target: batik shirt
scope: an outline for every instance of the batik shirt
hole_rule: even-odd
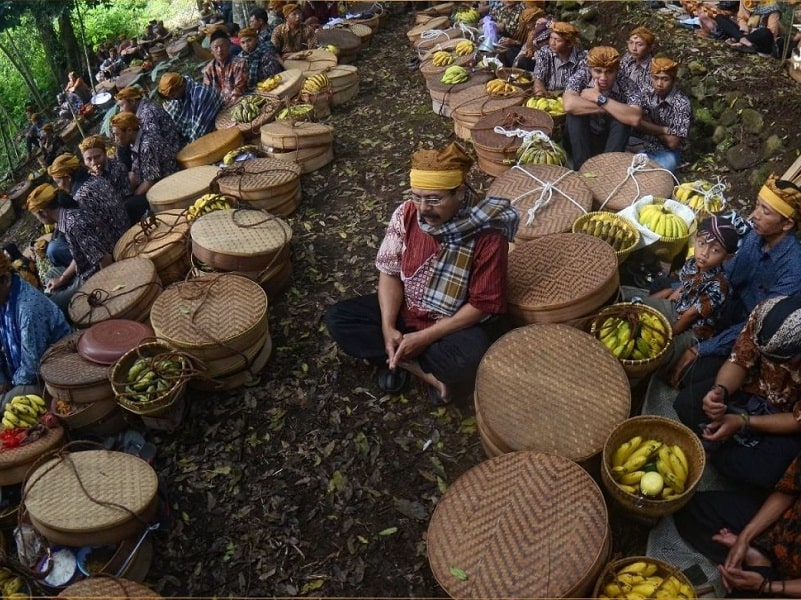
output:
[[[175,154],[171,153],[166,141],[159,136],[150,135],[140,130],[131,148],[132,160],[132,171],[136,176],[139,183],[147,181],[158,181],[178,170]]]
[[[105,166],[99,177],[106,179],[117,192],[123,200],[132,194],[128,168],[124,163],[117,159],[113,158],[107,158]]]
[[[497,29],[500,36],[508,37],[512,38],[516,35],[519,27],[520,16],[526,5],[522,2],[517,2],[511,5],[502,4],[498,7],[490,10],[490,14],[493,20],[497,25]]]
[[[775,491],[794,497],[794,501],[765,533],[754,540],[756,545],[770,553],[773,559],[773,565],[784,579],[795,579],[801,576],[801,457],[797,457],[790,465],[783,476],[775,486]]]
[[[569,78],[586,64],[587,51],[573,48],[567,61],[562,61],[547,45],[537,50],[534,58],[535,66],[533,73],[534,78],[542,81],[546,90],[560,90],[564,89]]]
[[[618,71],[618,77],[626,77],[633,81],[643,93],[651,87],[650,73],[651,59],[650,55],[644,62],[638,63],[636,60],[628,51],[621,59]]]
[[[223,104],[222,95],[215,89],[196,82],[185,76],[185,91],[182,98],[168,100],[164,105],[164,109],[171,117],[175,123],[179,133],[186,142],[192,142],[215,129],[215,119]]]
[[[293,29],[289,28],[287,23],[283,23],[274,29],[271,39],[277,53],[283,55],[289,53],[302,51],[315,48],[317,45],[317,38],[315,29],[312,26],[302,25]]]
[[[81,209],[85,211],[113,237],[112,246],[128,228],[129,220],[123,204],[123,199],[109,181],[103,178],[91,176],[80,185],[73,193],[73,197]]]
[[[225,63],[221,63],[217,59],[213,59],[203,70],[203,84],[219,91],[225,104],[229,105],[245,94],[248,84],[248,67],[246,62],[237,57],[229,56]]]
[[[724,303],[729,295],[730,287],[722,265],[704,272],[698,270],[695,258],[691,258],[686,261],[679,274],[681,292],[675,306],[676,313],[681,315],[693,307],[698,311],[699,315],[692,325],[693,332],[698,339],[705,339],[713,335]]]
[[[83,283],[94,274],[100,270],[100,263],[105,254],[112,255],[116,240],[107,225],[96,220],[84,209],[60,209],[57,227],[64,235],[76,264],[77,272]],[[127,217],[123,212],[123,221],[127,227],[128,221]]]
[[[166,147],[171,149],[174,154],[178,153],[182,146],[176,126],[174,122],[163,108],[154,102],[146,98],[140,100],[136,111],[136,115],[140,123],[140,129],[149,134],[156,135],[163,137],[166,143]]]
[[[642,107],[643,100],[640,91],[634,83],[626,77],[621,77],[618,73],[611,89],[605,95],[609,98],[624,104]],[[582,90],[596,87],[596,81],[592,78],[589,65],[585,62],[566,83],[565,92],[570,91],[580,95]],[[605,130],[611,115],[605,114],[590,114],[590,127],[595,133]]]
[[[643,116],[647,116],[654,124],[668,128],[668,134],[682,138],[680,149],[685,149],[691,123],[692,109],[689,98],[680,90],[674,86],[664,99],[660,99],[654,90],[650,88],[643,92]],[[645,144],[645,150],[650,153],[662,151],[667,149],[659,137],[642,133],[641,137]]]
[[[283,69],[277,60],[276,53],[267,51],[264,47],[259,46],[252,53],[248,53],[243,50],[238,57],[247,62],[249,75],[248,82],[248,89],[253,89],[257,83],[266,79],[282,71]]]

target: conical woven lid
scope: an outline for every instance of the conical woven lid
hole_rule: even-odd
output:
[[[83,332],[76,332],[50,346],[43,356],[40,362],[40,375],[46,383],[60,387],[77,387],[95,384],[107,380],[108,376],[108,367],[87,360],[80,356],[77,350],[77,344]]]
[[[599,291],[606,288],[611,277],[617,275],[617,258],[611,246],[602,240],[586,234],[560,233],[542,237],[516,246],[509,256],[509,303],[531,310],[544,310],[567,306],[585,298],[597,298],[598,306],[608,299],[608,294],[598,298]]]
[[[590,211],[592,206],[592,194],[577,173],[566,168],[554,165],[523,165],[513,167],[497,177],[490,186],[487,192],[489,196],[508,198],[514,207],[520,214],[520,223],[516,236],[518,242],[532,240],[549,234],[569,232],[576,219],[583,214]]]
[[[508,450],[530,449],[558,454],[577,461],[584,460],[600,452],[610,432],[629,415],[631,400],[630,384],[621,363],[593,336],[570,326],[557,324],[535,324],[515,329],[493,344],[482,359],[477,373],[476,386],[476,406],[492,437]]]
[[[236,128],[230,128],[211,132],[186,145],[176,154],[176,160],[184,169],[196,166],[210,165],[222,159],[227,152],[243,145],[242,133]]]
[[[150,506],[157,492],[158,480],[155,470],[145,461],[128,453],[103,450],[86,451],[65,453],[42,464],[28,477],[24,487],[24,505],[31,517],[49,529],[69,533],[81,533],[103,531],[133,520]]]
[[[330,52],[320,48],[310,50],[306,50],[301,52],[293,53],[284,58],[283,62],[286,69],[298,69],[303,72],[305,76],[323,71],[328,68],[335,66],[338,62],[337,56]]]
[[[522,143],[523,138],[517,135],[507,135],[515,132],[538,131],[550,136],[553,130],[553,118],[543,111],[521,106],[514,106],[499,110],[482,117],[471,130],[471,139],[474,144],[478,144],[489,149],[500,150],[518,149]]]
[[[231,256],[272,256],[289,244],[293,232],[286,222],[262,211],[239,209],[213,211],[198,218],[194,223],[190,232],[194,249],[199,246],[209,252]]]
[[[278,188],[285,189],[290,184],[299,182],[301,169],[297,164],[270,158],[258,158],[244,161],[231,168],[225,169],[217,181],[221,193],[235,196],[241,199],[246,199],[253,197],[263,198],[266,191]]]
[[[132,598],[145,598],[151,600],[156,600],[164,598],[144,585],[133,581],[116,577],[99,575],[84,579],[70,585],[59,593],[57,597],[69,600],[82,600],[86,598],[102,598],[106,600]]]
[[[149,203],[156,209],[163,204],[172,204],[182,201],[192,201],[204,194],[209,192],[209,186],[219,171],[218,167],[211,165],[202,165],[177,172],[164,178],[157,182],[147,191],[146,196]]]
[[[586,160],[578,172],[593,195],[595,207],[614,212],[620,211],[646,195],[667,198],[671,197],[675,183],[672,174],[650,159],[644,160],[645,155],[636,155],[625,152],[611,152],[598,155]]]
[[[565,596],[603,560],[608,536],[607,509],[600,489],[584,469],[562,457],[534,452],[518,452],[486,460],[460,476],[449,488],[436,507],[427,531],[427,550],[430,566],[438,582],[451,598],[557,598]],[[453,568],[461,569],[467,577],[455,577]]]

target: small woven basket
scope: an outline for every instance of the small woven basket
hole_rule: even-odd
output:
[[[533,77],[531,73],[521,68],[507,67],[501,67],[496,72],[496,77],[525,90],[530,89],[533,85]]]
[[[620,230],[628,231],[634,236],[633,241],[619,249],[614,250],[619,264],[622,264],[638,245],[640,238],[640,234],[637,228],[627,219],[616,214],[603,211],[593,211],[585,214],[577,218],[572,227],[572,233],[586,233],[602,239],[614,247],[614,239]],[[594,217],[603,215],[610,219],[611,223],[606,236],[596,234],[591,230],[585,230],[585,227]]]
[[[613,581],[617,572],[624,567],[633,563],[642,561],[648,563],[655,564],[657,568],[655,575],[667,579],[672,576],[676,578],[682,585],[686,585],[690,594],[688,597],[685,593],[684,597],[692,599],[698,598],[689,579],[676,567],[664,561],[648,556],[634,556],[624,558],[608,563],[603,570],[596,583],[593,592],[593,598],[599,598],[604,595],[604,587]]]
[[[672,342],[672,332],[671,325],[665,316],[657,310],[643,303],[621,302],[605,307],[592,322],[590,333],[598,339],[602,325],[608,318],[619,315],[624,312],[634,311],[642,313],[647,313],[656,317],[662,326],[663,334],[666,339],[666,343],[660,352],[647,359],[638,360],[624,359],[619,359],[626,373],[630,379],[637,379],[645,377],[657,369],[661,364]]]
[[[609,436],[603,448],[601,471],[602,482],[614,500],[627,511],[645,520],[654,521],[664,516],[674,513],[687,504],[697,488],[704,470],[706,459],[704,449],[697,435],[687,427],[677,421],[658,416],[648,415],[630,418],[618,425]],[[612,455],[619,446],[635,436],[642,436],[643,440],[654,439],[670,445],[679,445],[686,455],[688,462],[688,473],[684,492],[668,499],[659,499],[633,495],[624,491],[612,477]]]
[[[657,258],[666,262],[671,262],[683,249],[687,247],[690,239],[695,233],[697,226],[697,221],[693,221],[688,227],[688,231],[687,235],[679,237],[660,237],[655,243],[651,245],[650,249]],[[655,197],[652,204],[664,204],[667,198]]]

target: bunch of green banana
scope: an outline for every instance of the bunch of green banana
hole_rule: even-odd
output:
[[[2,424],[4,429],[24,428],[32,427],[38,424],[40,417],[47,412],[47,405],[43,398],[36,395],[30,394],[13,397],[6,405],[2,419]]]
[[[600,213],[594,214],[584,220],[576,232],[585,233],[601,239],[611,245],[616,252],[630,248],[636,242],[637,238],[633,226],[627,227],[619,221],[624,218],[612,213]]]
[[[558,144],[549,140],[547,141],[536,139],[528,142],[524,142],[518,150],[516,156],[518,164],[543,164],[563,166],[567,163],[567,155],[564,149]]]
[[[689,234],[689,227],[683,218],[674,213],[663,205],[654,203],[656,204],[648,204],[640,208],[638,216],[639,223],[660,237],[673,239],[687,237]]]
[[[231,118],[238,123],[249,123],[259,116],[262,108],[266,102],[265,97],[254,95],[252,96],[246,96],[239,101],[231,111]]]
[[[217,210],[229,210],[233,207],[228,197],[221,194],[210,193],[202,196],[196,200],[187,210],[187,221],[191,222],[204,215]]]
[[[25,591],[26,587],[24,580],[8,569],[4,568],[0,568],[0,589],[3,600],[28,600],[32,597]]]
[[[432,58],[432,62],[434,66],[445,66],[450,65],[454,62],[454,58],[449,52],[445,51],[438,51],[433,54]]]
[[[457,43],[454,50],[458,56],[466,56],[472,54],[475,50],[475,44],[470,40],[465,39]]]
[[[318,73],[313,75],[305,80],[301,91],[309,94],[319,93],[329,89],[331,86],[330,80],[326,74],[322,73]]]
[[[283,108],[276,116],[276,120],[287,120],[291,119],[296,120],[308,120],[313,112],[313,106],[309,104],[299,104],[287,108]]]
[[[264,154],[259,145],[246,145],[230,151],[223,157],[223,165],[230,165],[236,162],[239,157],[244,154],[252,154],[258,156],[263,156]]]
[[[440,81],[444,84],[455,85],[466,82],[469,78],[469,73],[467,69],[457,65],[453,65],[446,69]]]
[[[668,341],[667,333],[663,324],[656,315],[643,311],[627,311],[620,314],[607,317],[597,327],[597,337],[606,348],[616,357],[622,360],[645,360],[653,358],[663,351]]]
[[[693,588],[670,573],[664,573],[658,564],[645,560],[638,560],[622,567],[609,575],[601,589],[600,598],[624,598],[630,600],[643,600],[651,598],[658,600],[688,600],[696,598]]]
[[[159,356],[153,357],[140,357],[136,359],[126,374],[125,393],[130,400],[137,402],[150,401],[165,394],[171,390],[187,366],[183,357],[167,358]]]
[[[279,86],[282,82],[282,78],[280,74],[277,74],[269,78],[256,84],[257,91],[264,93],[270,92]]]

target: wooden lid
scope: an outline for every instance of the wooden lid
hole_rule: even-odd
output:
[[[571,231],[572,225],[578,217],[591,210],[592,204],[592,194],[577,173],[566,168],[554,165],[521,165],[513,167],[497,177],[489,187],[486,195],[510,199],[513,207],[520,213],[520,222],[515,241],[520,242],[531,240],[550,234],[567,232]],[[471,135],[477,130],[473,129]]]
[[[289,99],[295,96],[302,88],[305,77],[300,69],[294,68],[285,70],[280,73],[281,80],[277,87],[266,93],[259,93],[259,95],[268,95],[277,97],[281,99]]]
[[[591,157],[580,168],[579,173],[588,189],[592,192],[596,208],[616,212],[629,206],[644,196],[649,195],[665,198],[671,198],[675,183],[672,174],[643,154],[637,155],[625,152],[610,152]]]
[[[95,324],[88,328],[80,338],[77,347],[78,353],[87,360],[103,365],[111,365],[127,352],[137,346],[147,338],[151,338],[155,335],[149,325],[137,321],[122,319],[111,319]]]
[[[61,387],[78,387],[90,385],[107,380],[108,374],[108,367],[91,362],[80,356],[77,350],[77,345],[82,332],[75,332],[52,345],[47,349],[40,362],[40,375],[46,383]]]
[[[292,53],[286,56],[283,61],[286,69],[299,69],[305,76],[323,71],[338,64],[338,60],[336,55],[324,49],[316,48],[315,49]]]
[[[95,575],[72,584],[60,592],[57,597],[69,600],[81,600],[94,597],[107,599],[141,598],[151,600],[156,600],[164,598],[141,583],[117,577],[100,575]]]
[[[28,478],[24,486],[24,504],[31,518],[52,530],[68,533],[82,533],[104,531],[135,519],[134,515],[142,515],[151,504],[157,493],[158,479],[155,470],[144,460],[126,453],[103,450],[89,450],[78,452],[70,452],[44,462]],[[97,502],[112,503],[117,506],[104,505]]]
[[[138,256],[152,260],[159,272],[170,265],[177,259],[186,254],[186,242],[190,225],[186,220],[185,211],[175,210],[162,212],[155,216],[148,222],[135,225],[123,234],[114,246],[114,259],[118,261],[127,258]]]
[[[629,415],[631,400],[630,384],[621,363],[593,336],[570,326],[557,324],[534,324],[515,329],[493,344],[482,359],[477,372],[475,398],[477,409],[492,439],[505,451],[529,449],[558,454],[576,461],[585,460],[601,451],[610,432]]]
[[[459,477],[449,488],[436,507],[427,531],[427,553],[431,568],[439,584],[452,598],[552,598],[567,597],[576,585],[594,572],[605,559],[609,535],[607,510],[601,491],[585,470],[565,458],[536,452],[516,452],[484,461]],[[461,569],[467,577],[455,577],[453,568]]]
[[[545,236],[519,245],[509,254],[509,304],[524,310],[543,313],[543,318],[547,318],[548,311],[580,305],[584,302],[589,302],[578,314],[572,314],[567,318],[574,318],[585,315],[602,305],[617,287],[619,281],[616,255],[611,246],[602,240],[585,234],[562,233]]]
[[[258,158],[244,161],[233,167],[225,169],[217,181],[221,193],[231,195],[246,200],[253,198],[261,199],[265,197],[265,192],[276,188],[283,189],[290,187],[295,188],[292,184],[299,183],[301,170],[298,165],[279,160],[267,158]]]
[[[243,145],[244,141],[241,131],[236,128],[227,129],[214,131],[201,137],[187,145],[178,152],[176,159],[183,169],[203,165],[211,165],[222,160],[226,153]]]
[[[302,121],[291,123],[287,121],[275,121],[261,126],[261,142],[266,151],[270,151],[274,149],[283,150],[292,150],[303,148],[329,146],[333,141],[334,127],[325,124]]]
[[[513,106],[496,111],[481,118],[471,130],[471,140],[474,145],[479,145],[487,149],[502,151],[516,150],[521,146],[523,138],[516,135],[507,135],[502,132],[496,132],[496,127],[512,134],[516,131],[539,131],[550,136],[553,130],[553,118],[543,111],[522,106]]]
[[[235,127],[239,129],[243,135],[252,135],[257,132],[262,125],[274,119],[275,115],[281,107],[281,98],[273,94],[259,94],[265,101],[261,108],[258,116],[251,121],[244,123],[237,122],[231,117],[234,110],[241,102],[241,100],[229,107],[225,108],[219,112],[215,120],[215,126],[217,130]]]
[[[448,100],[448,104],[453,112],[453,116],[462,119],[469,118],[475,121],[484,116],[499,110],[522,105],[526,98],[523,93],[507,96],[490,96],[484,86],[472,86],[451,95]]]
[[[157,213],[161,205],[172,205],[183,202],[187,206],[197,198],[209,192],[209,186],[219,172],[219,167],[212,165],[202,165],[176,172],[155,183],[146,193],[147,200]]]

